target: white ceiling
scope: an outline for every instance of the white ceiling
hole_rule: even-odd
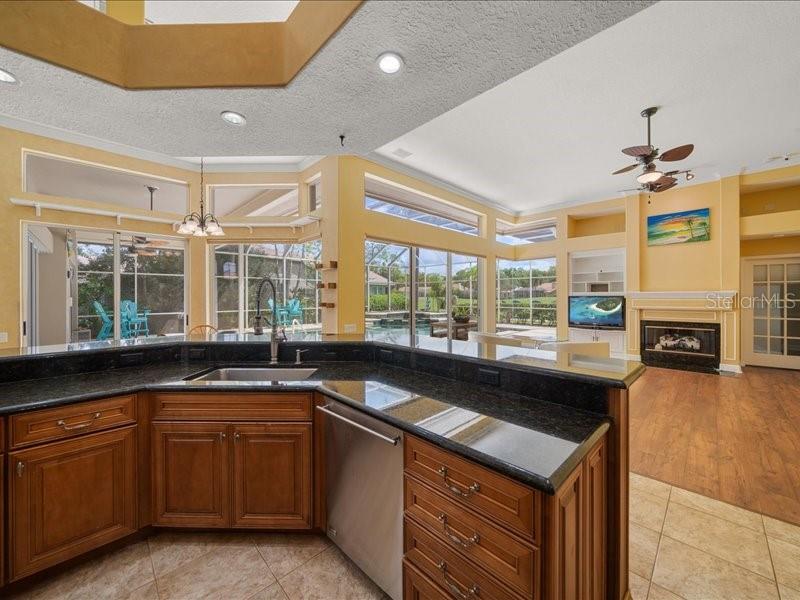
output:
[[[622,147],[646,143],[645,122],[638,113],[652,104],[662,107],[653,119],[653,141],[662,151],[681,144],[695,143],[695,151],[686,161],[662,164],[695,169],[700,181],[752,169],[785,166],[783,161],[764,165],[768,156],[800,150],[800,2],[661,2],[652,6],[382,146],[376,153],[382,160],[430,175],[514,211],[525,213],[550,207],[615,197],[618,190],[635,187],[636,171],[611,177],[610,172],[634,162],[619,152]],[[413,154],[401,161],[394,152],[400,148]]]
[[[224,0],[220,1],[208,0],[189,2],[185,0],[145,0],[145,17],[147,21],[156,24],[219,23],[269,22],[280,21],[286,21],[298,2],[297,0]]]
[[[0,123],[21,128],[49,128],[52,136],[78,136],[95,144],[112,143],[127,148],[171,156],[303,156],[369,152],[492,87],[612,25],[650,4],[648,0],[620,2],[543,2],[371,1],[365,3],[286,88],[194,89],[145,91],[127,91],[1,48],[0,66],[18,75],[21,84],[0,88]],[[407,64],[399,76],[386,76],[377,70],[376,57],[387,49],[401,53]],[[218,115],[224,110],[234,110],[248,117],[246,127],[228,126]],[[340,147],[339,133],[347,134],[344,148]]]

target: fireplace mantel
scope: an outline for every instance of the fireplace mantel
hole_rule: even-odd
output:
[[[716,323],[720,325],[720,369],[740,373],[739,358],[738,322],[739,314],[736,299],[738,292],[734,290],[695,290],[691,291],[630,291],[626,293],[626,308],[628,320],[628,355],[641,358],[640,342],[638,333],[641,321],[655,321],[701,323]]]

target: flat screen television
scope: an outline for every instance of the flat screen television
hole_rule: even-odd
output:
[[[569,327],[609,329],[625,329],[625,296],[590,296],[569,296]]]

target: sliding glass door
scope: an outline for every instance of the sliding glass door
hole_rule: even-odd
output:
[[[141,234],[27,223],[24,239],[25,270],[23,335],[24,343],[29,346],[123,339],[184,333],[187,301],[186,276],[186,243],[183,239]]]
[[[436,350],[450,350],[468,342],[470,331],[482,330],[481,311],[481,285],[482,259],[474,256],[462,255],[440,250],[367,240],[365,247],[365,326],[368,336],[397,344]]]

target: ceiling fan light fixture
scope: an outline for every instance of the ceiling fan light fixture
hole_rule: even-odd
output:
[[[690,171],[687,171],[686,174],[685,179],[686,177],[686,181],[690,181],[694,179],[695,178],[695,174]]]
[[[646,184],[653,183],[659,180],[663,175],[663,173],[655,169],[651,169],[646,171],[637,177],[637,182],[641,184]]]

